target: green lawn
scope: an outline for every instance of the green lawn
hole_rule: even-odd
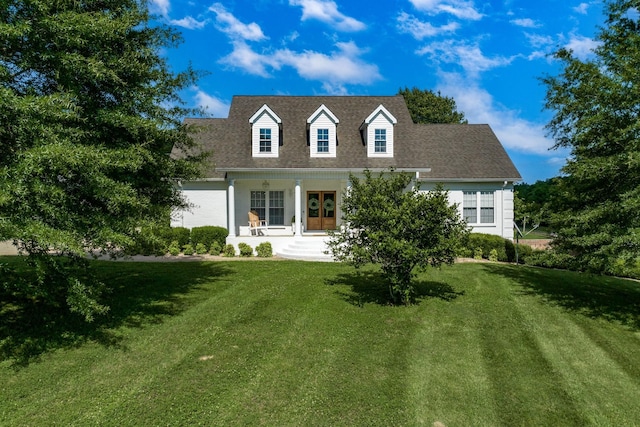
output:
[[[640,285],[636,282],[542,269],[483,263],[459,264],[419,276],[420,303],[409,307],[385,306],[386,289],[373,269],[359,274],[340,264],[279,261],[226,262],[198,263],[96,263],[102,277],[113,286],[110,317],[90,327],[45,313],[27,314],[7,300],[0,307],[0,328],[4,358],[0,363],[0,426],[62,425],[264,425],[433,426],[436,421],[448,426],[589,425],[631,426],[640,424]]]
[[[518,237],[520,240],[537,239],[552,239],[552,232],[549,228],[545,227],[539,227],[532,231],[528,229],[526,235]]]

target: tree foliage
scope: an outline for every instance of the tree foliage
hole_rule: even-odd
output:
[[[329,247],[334,258],[357,267],[370,263],[379,265],[389,284],[390,296],[395,303],[410,303],[413,291],[412,279],[416,269],[453,263],[459,246],[467,232],[466,224],[460,217],[456,206],[449,204],[447,192],[440,186],[429,192],[421,192],[418,183],[412,182],[412,175],[392,171],[374,176],[366,169],[363,180],[350,174],[351,186],[344,196],[342,204],[342,220],[347,228],[340,232],[331,233]]]
[[[555,111],[548,128],[556,140],[556,147],[565,147],[571,149],[571,156],[562,170],[566,176],[559,184],[559,196],[554,206],[553,222],[558,234],[556,245],[557,249],[571,256],[577,268],[598,272],[608,272],[612,263],[623,261],[634,262],[640,253],[640,123],[638,116],[640,109],[640,42],[639,1],[620,0],[606,2],[607,20],[597,37],[599,44],[590,60],[577,59],[570,50],[561,49],[554,56],[563,63],[563,71],[557,76],[543,78],[547,88],[546,107]]]
[[[454,98],[444,96],[438,91],[437,93],[430,90],[421,90],[415,87],[411,89],[406,87],[399,90],[398,95],[402,95],[404,98],[414,123],[431,124],[466,124],[467,122],[463,112],[458,112]]]
[[[150,25],[146,2],[134,0],[77,1],[73,0],[1,0],[0,5],[0,240],[13,240],[38,272],[38,279],[29,289],[42,298],[64,303],[87,318],[106,309],[97,303],[100,286],[88,280],[84,260],[88,249],[111,253],[130,244],[140,226],[168,217],[169,207],[182,205],[182,201],[170,178],[188,178],[197,175],[197,163],[193,158],[171,159],[169,154],[173,146],[186,148],[192,145],[189,129],[180,123],[186,111],[178,96],[180,90],[193,84],[197,76],[191,69],[174,74],[159,53],[162,48],[175,47],[181,38],[168,27]]]
[[[539,180],[532,184],[523,183],[514,185],[515,199],[514,198],[515,207],[515,220],[520,224],[539,224],[545,226],[549,226],[550,207],[557,196],[557,188],[564,177],[555,177],[543,181]]]

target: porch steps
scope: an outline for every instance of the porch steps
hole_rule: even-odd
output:
[[[310,237],[303,237],[291,243],[277,252],[277,255],[283,258],[299,260],[314,261],[332,262],[333,260],[332,256],[324,253],[327,249],[325,237],[317,236],[312,236]]]

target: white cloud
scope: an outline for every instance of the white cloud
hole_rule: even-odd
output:
[[[364,53],[354,42],[342,43],[336,43],[337,50],[329,54],[313,51],[298,52],[287,49],[278,50],[269,55],[259,54],[253,51],[246,43],[236,41],[234,45],[234,51],[220,61],[232,67],[241,69],[248,73],[265,77],[270,77],[269,68],[277,70],[285,66],[293,67],[301,77],[308,80],[322,81],[326,90],[332,93],[344,93],[344,84],[370,84],[380,79],[381,76],[376,65],[367,63],[359,57]]]
[[[550,36],[535,34],[525,33],[525,36],[529,42],[530,45],[535,48],[540,48],[554,46],[555,40]]]
[[[524,18],[522,19],[516,19],[509,21],[512,23],[517,26],[527,28],[538,28],[542,25],[529,18]]]
[[[214,3],[208,10],[216,14],[217,28],[233,39],[238,39],[254,41],[259,41],[267,38],[263,33],[259,25],[255,23],[245,24],[238,20],[234,15],[227,11],[221,3]]]
[[[267,70],[266,66],[271,65],[272,67],[277,65],[267,56],[256,53],[243,41],[236,41],[232,43],[234,48],[230,54],[222,58],[219,62],[222,64],[241,69],[250,74],[266,77],[270,77],[270,74]]]
[[[583,60],[587,58],[593,54],[593,52],[600,44],[599,42],[591,38],[573,34],[571,34],[569,40],[565,45],[565,48],[572,51],[575,57]]]
[[[196,92],[194,99],[198,108],[202,108],[206,112],[214,116],[214,117],[223,118],[228,117],[229,107],[230,109],[230,104],[223,101],[215,97],[208,94],[196,87],[193,88]]]
[[[476,80],[465,78],[458,74],[441,74],[442,79],[437,88],[444,95],[452,97],[456,100],[456,105],[461,112],[462,110],[470,123],[478,123],[489,124],[506,149],[542,155],[550,155],[549,148],[553,146],[554,142],[545,136],[544,124],[532,122],[519,117],[517,112],[497,104],[491,94],[479,86]],[[552,152],[557,156],[558,152]]]
[[[451,14],[460,19],[475,20],[479,20],[484,16],[476,10],[472,1],[458,0],[410,0],[410,1],[416,9],[432,14],[447,13]]]
[[[588,3],[582,3],[577,6],[573,8],[574,11],[581,14],[585,14],[586,15],[590,6],[590,4]]]
[[[316,80],[325,82],[325,88],[340,88],[341,92],[343,84],[370,84],[381,78],[377,66],[363,61],[359,56],[364,52],[353,43],[336,43],[337,50],[329,55],[312,51],[294,52],[287,49],[278,51],[273,57],[281,64],[295,68],[300,76],[308,80]]]
[[[327,24],[340,31],[351,32],[360,31],[366,28],[365,24],[351,17],[346,16],[338,11],[338,6],[333,0],[289,0],[291,6],[302,6],[302,20],[318,20]]]
[[[401,32],[410,34],[417,40],[421,40],[428,37],[432,37],[441,34],[455,32],[460,26],[460,24],[453,22],[440,27],[434,27],[431,23],[421,21],[415,17],[404,12],[401,12],[397,18],[398,28]]]
[[[164,17],[168,15],[170,9],[170,5],[169,0],[150,0],[150,11],[155,14],[156,13]]]
[[[416,54],[423,55],[428,55],[432,60],[461,66],[469,76],[476,76],[481,72],[495,68],[508,65],[513,61],[514,57],[507,58],[498,56],[499,57],[489,58],[484,55],[477,44],[466,44],[452,40],[442,42],[437,42],[426,46],[418,50]]]
[[[186,17],[179,20],[170,20],[169,23],[173,25],[188,29],[198,29],[202,28],[206,25],[207,21],[199,21],[194,18],[190,16],[186,16]]]

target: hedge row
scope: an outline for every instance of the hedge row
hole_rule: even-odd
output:
[[[175,247],[183,248],[188,245],[193,248],[202,247],[210,248],[216,241],[220,247],[224,247],[228,233],[226,228],[214,226],[202,226],[191,229],[183,227],[144,227],[140,229],[136,236],[133,244],[124,250],[127,254],[132,255],[138,254],[143,255],[163,255],[169,252],[169,248],[173,242]]]
[[[489,259],[505,262],[516,262],[516,250],[519,263],[525,263],[527,258],[532,256],[534,252],[530,246],[520,244],[516,245],[511,240],[503,238],[499,236],[479,233],[471,233],[462,244],[458,256],[472,258],[471,257]]]

